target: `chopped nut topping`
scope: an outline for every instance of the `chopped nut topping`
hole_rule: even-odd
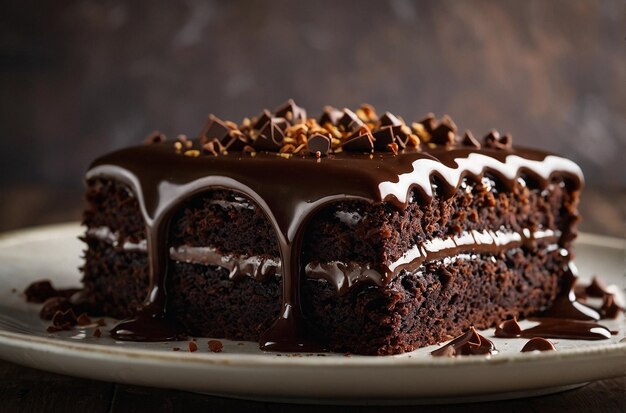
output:
[[[469,146],[478,148],[480,146],[471,136],[457,137],[457,124],[446,114],[439,120],[431,112],[420,121],[407,124],[402,117],[387,112],[379,116],[371,105],[364,104],[354,111],[347,109],[339,110],[327,105],[319,119],[306,117],[306,111],[290,99],[273,112],[266,109],[253,118],[244,117],[239,126],[234,121],[222,120],[213,115],[209,115],[206,123],[199,136],[199,142],[195,143],[183,135],[179,135],[174,143],[175,150],[187,156],[196,157],[203,155],[218,156],[230,153],[246,153],[253,157],[258,151],[275,152],[278,156],[288,159],[295,155],[320,157],[345,152],[365,153],[384,152],[395,154],[406,151],[420,151],[422,147],[435,148],[439,146]],[[507,135],[501,137],[490,134],[485,139],[485,146],[497,149],[507,149],[511,147],[511,136]],[[159,132],[153,132],[153,140],[160,142],[161,138]]]

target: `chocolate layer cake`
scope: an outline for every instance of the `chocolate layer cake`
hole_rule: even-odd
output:
[[[483,329],[509,317],[520,318],[546,310],[564,288],[578,216],[576,208],[582,181],[581,171],[573,162],[551,154],[512,146],[511,137],[492,131],[480,143],[467,131],[461,138],[449,117],[438,120],[431,115],[410,125],[389,112],[379,117],[371,106],[365,105],[354,112],[327,107],[319,119],[311,118],[291,100],[279,108],[236,124],[211,115],[197,140],[181,136],[169,142],[159,133],[152,134],[144,145],[121,150],[95,160],[87,174],[87,207],[84,217],[86,250],[84,270],[84,295],[91,310],[124,320],[110,332],[119,340],[175,340],[185,335],[260,341],[261,349],[275,351],[336,351],[378,355],[399,353],[446,340],[473,326]]]

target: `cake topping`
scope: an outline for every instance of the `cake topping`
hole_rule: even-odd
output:
[[[466,146],[480,148],[479,144],[468,131],[463,138],[457,136],[457,126],[449,116],[445,114],[439,121],[431,112],[421,121],[412,123],[410,128],[402,118],[390,112],[385,112],[380,118],[372,105],[364,104],[354,111],[347,108],[340,110],[327,105],[318,120],[308,117],[306,111],[291,99],[273,111],[266,109],[251,119],[245,117],[239,126],[233,122],[221,119],[211,113],[199,136],[199,148],[193,148],[193,143],[186,139],[177,139],[174,145],[175,151],[194,157],[201,154],[213,156],[225,155],[229,152],[255,153],[261,151],[272,152],[288,158],[292,155],[298,154],[302,156],[323,156],[344,151],[359,153],[385,152],[396,155],[405,151],[420,151],[423,144],[431,148],[441,147]],[[493,130],[485,139],[485,146],[494,149],[511,149],[511,140],[510,135],[501,136]],[[146,142],[151,143],[163,142],[165,136],[155,131]],[[188,150],[199,150],[200,152],[187,153]],[[326,137],[328,142],[321,137]]]
[[[469,130],[466,130],[463,137],[462,142],[463,145],[466,146],[477,149],[480,149],[481,145],[478,141]]]
[[[494,344],[489,340],[477,332],[474,327],[470,327],[470,329],[465,333],[459,336],[447,344],[440,348],[431,352],[431,356],[446,356],[450,357],[462,355],[490,355],[496,353],[497,351]]]
[[[510,134],[505,134],[504,136],[500,136],[499,132],[495,130],[491,130],[488,135],[486,135],[484,139],[484,143],[485,147],[494,149],[509,150],[512,148],[512,138]]]

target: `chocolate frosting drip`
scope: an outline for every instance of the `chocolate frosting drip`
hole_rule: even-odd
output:
[[[497,351],[494,344],[489,340],[477,332],[473,326],[468,331],[440,348],[431,352],[431,356],[447,356],[449,357],[463,355],[490,355],[496,353]]]
[[[177,339],[183,328],[168,316],[165,286],[168,269],[168,235],[171,216],[181,203],[195,194],[211,189],[227,189],[246,195],[263,210],[276,231],[282,266],[282,310],[274,325],[262,335],[261,347],[266,350],[289,351],[320,351],[320,346],[306,337],[300,305],[299,286],[302,267],[300,260],[302,236],[307,223],[318,209],[332,202],[351,199],[372,202],[387,202],[399,208],[405,208],[411,191],[416,188],[417,202],[428,203],[433,195],[431,175],[439,176],[438,196],[447,197],[452,195],[464,177],[479,179],[487,172],[500,179],[505,186],[512,187],[520,173],[530,174],[541,186],[546,186],[554,173],[564,176],[577,188],[582,185],[582,173],[573,162],[546,153],[522,149],[499,148],[471,149],[450,146],[409,150],[367,154],[359,153],[332,153],[322,159],[297,155],[285,158],[280,153],[260,152],[253,156],[242,153],[216,156],[198,156],[198,151],[191,149],[181,153],[181,147],[192,148],[194,143],[185,139],[173,146],[164,142],[117,151],[95,161],[86,178],[110,178],[126,183],[136,195],[145,221],[150,280],[149,294],[134,319],[122,322],[112,330],[112,337],[122,340],[160,341]],[[272,128],[265,138],[277,140]]]

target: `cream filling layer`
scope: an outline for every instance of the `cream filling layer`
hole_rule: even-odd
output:
[[[410,272],[417,270],[424,262],[442,260],[445,265],[459,259],[476,259],[479,254],[496,254],[502,251],[523,246],[529,246],[538,241],[549,240],[548,250],[552,251],[558,249],[557,242],[561,232],[547,229],[532,232],[526,228],[521,233],[500,229],[495,231],[489,230],[480,231],[474,230],[450,237],[433,239],[413,246],[395,261],[384,265],[372,265],[368,263],[333,261],[324,263],[310,262],[305,267],[306,278],[325,280],[334,285],[339,293],[344,293],[358,283],[369,282],[381,286],[387,285],[403,270]],[[280,258],[276,257],[239,255],[220,252],[217,248],[183,245],[169,248],[169,255],[172,260],[193,264],[219,266],[229,271],[229,279],[235,279],[246,275],[261,280],[281,273],[281,265]],[[124,239],[119,233],[112,231],[107,227],[88,228],[86,236],[108,243],[113,247],[128,252],[147,252],[147,244],[145,239],[141,240]],[[562,249],[560,254],[567,254],[567,250]]]

